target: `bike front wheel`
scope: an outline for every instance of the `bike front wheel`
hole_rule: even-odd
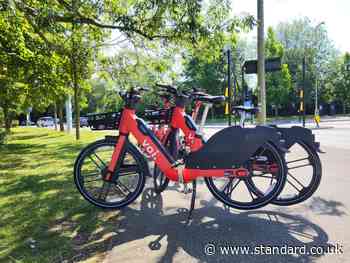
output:
[[[74,168],[74,180],[77,188],[83,197],[88,201],[94,205],[103,208],[110,208],[119,209],[126,206],[135,200],[141,193],[144,187],[148,169],[146,162],[141,154],[133,144],[127,142],[125,152],[122,157],[120,168],[116,171],[114,176],[115,180],[113,182],[105,180],[106,170],[110,161],[116,142],[104,139],[93,143],[83,149],[76,160]]]
[[[249,171],[248,175],[244,177],[206,177],[205,181],[208,188],[215,198],[230,207],[243,210],[248,210],[260,208],[270,203],[282,190],[286,180],[286,166],[284,158],[275,146],[268,142],[259,148],[243,166],[243,167]],[[258,187],[259,191],[257,195],[255,191]]]

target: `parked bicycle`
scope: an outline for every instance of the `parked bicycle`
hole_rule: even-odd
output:
[[[176,160],[148,127],[144,121],[135,115],[135,107],[141,98],[140,94],[147,90],[143,88],[135,88],[125,93],[122,97],[125,103],[119,123],[119,136],[108,136],[85,147],[77,157],[74,168],[74,178],[76,186],[84,198],[94,205],[105,208],[121,208],[133,202],[141,193],[145,184],[145,179],[149,172],[148,164],[146,158],[154,161],[159,169],[169,180],[178,182],[182,184],[193,183],[193,189],[191,203],[191,212],[194,206],[196,179],[203,177],[209,190],[218,200],[231,207],[239,209],[255,209],[266,205],[277,196],[283,188],[286,178],[286,166],[283,156],[283,148],[280,135],[274,128],[266,127],[247,128],[235,127],[228,127],[216,133],[206,143],[199,132],[198,128],[191,117],[185,114],[185,107],[189,100],[189,96],[173,87],[168,86],[161,88],[175,97],[175,106],[171,111],[170,129],[169,134],[176,134],[181,130],[184,134],[185,145],[187,151],[181,160]],[[129,135],[133,135],[141,149],[132,142]]]
[[[276,126],[271,126],[281,133],[285,141],[286,147],[289,151],[285,156],[288,170],[288,174],[286,184],[282,192],[271,203],[278,205],[286,206],[300,203],[310,198],[317,189],[320,183],[322,174],[322,166],[318,155],[319,149],[319,144],[315,142],[314,136],[310,130],[300,127],[284,128],[280,128]],[[201,106],[204,105],[205,107],[203,111],[200,127],[201,131],[206,122],[207,114],[212,105],[223,101],[223,96],[211,96],[202,92],[194,91],[191,96],[195,103],[192,115],[195,121]],[[247,116],[256,114],[258,110],[253,107],[235,106],[233,109],[235,115],[239,116],[240,120],[239,122],[241,127],[244,127]],[[154,184],[156,193],[160,193],[166,189],[169,181],[158,169],[154,169]],[[173,135],[167,139],[163,138],[166,143],[165,145],[172,151],[173,157],[177,158],[180,147],[179,136]],[[259,195],[259,189],[253,191]]]

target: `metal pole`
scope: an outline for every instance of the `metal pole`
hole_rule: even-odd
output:
[[[315,116],[318,116],[319,114],[318,99],[318,81],[317,76],[316,74],[316,78],[315,93]]]
[[[204,131],[203,130],[207,117],[207,115],[209,111],[212,106],[212,104],[208,103],[206,103],[205,106],[202,116],[201,122],[200,125],[200,131]]]
[[[66,111],[67,127],[67,132],[70,133],[72,129],[72,108],[71,99],[71,95],[68,95],[68,97],[66,101]]]
[[[231,126],[231,121],[232,101],[231,103],[232,98],[231,81],[231,51],[229,47],[227,50],[228,68],[227,75],[228,73],[228,105],[229,109],[228,118],[228,125]]]
[[[315,91],[315,117],[319,115],[318,98],[318,80],[317,76],[318,72],[316,72],[316,76]],[[318,36],[319,34],[319,28],[323,25],[325,24],[324,20],[323,22],[320,22],[315,28],[315,32]],[[317,55],[316,58],[317,60]],[[317,61],[316,62],[317,64]]]
[[[241,80],[242,96],[242,103],[243,105],[245,100],[246,94],[245,88],[244,77],[244,67],[242,67],[241,70]]]
[[[257,46],[258,50],[258,66],[257,64],[258,78],[259,95],[259,121],[262,125],[266,123],[266,98],[265,75],[265,56],[264,29],[264,1],[262,0],[257,0],[258,20],[258,36],[257,40],[258,40]]]
[[[305,54],[304,54],[302,66],[302,74],[303,86],[302,84],[303,94],[302,100],[303,108],[303,127],[305,127],[305,118],[306,110],[305,112],[306,107],[305,102],[305,87],[306,83],[305,79],[306,71],[306,59]]]

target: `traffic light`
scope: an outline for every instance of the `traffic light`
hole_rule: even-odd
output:
[[[229,102],[228,104],[229,95],[228,88],[229,87],[225,88],[225,92],[224,96],[226,97],[225,110],[225,115],[228,115],[230,113],[229,110]]]
[[[300,96],[300,106],[299,111],[302,112],[304,111],[304,105],[303,101],[304,103],[303,96],[304,98],[304,93],[303,89],[300,89],[299,98]]]

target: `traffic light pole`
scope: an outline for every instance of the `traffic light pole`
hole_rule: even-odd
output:
[[[266,124],[266,97],[265,74],[265,60],[264,27],[264,0],[257,0],[258,20],[258,28],[257,45],[258,59],[257,70],[258,76],[259,98],[259,113],[258,115],[260,124]]]
[[[231,121],[232,103],[232,97],[231,80],[231,51],[229,47],[227,50],[228,69],[227,73],[228,75],[228,110],[229,108],[228,117],[228,125],[231,126]]]
[[[305,119],[306,115],[305,106],[305,87],[306,83],[305,79],[306,71],[306,59],[305,54],[303,58],[302,69],[302,82],[303,80],[302,90],[303,94],[302,99],[303,109],[302,107],[303,121],[303,127],[305,127]]]

